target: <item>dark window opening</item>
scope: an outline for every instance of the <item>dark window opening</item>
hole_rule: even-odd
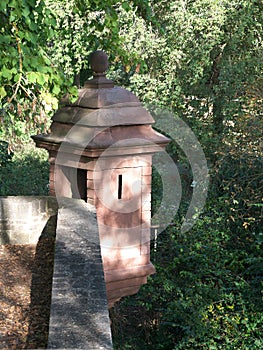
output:
[[[122,197],[122,175],[118,175],[118,199],[121,199]]]
[[[80,198],[87,202],[87,171],[82,169],[77,169],[77,182],[78,190]]]

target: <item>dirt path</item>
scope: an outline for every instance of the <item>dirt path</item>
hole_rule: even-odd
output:
[[[0,245],[0,349],[45,349],[47,344],[49,315],[50,308],[51,290],[53,263],[53,240],[45,238],[40,240],[37,245]]]

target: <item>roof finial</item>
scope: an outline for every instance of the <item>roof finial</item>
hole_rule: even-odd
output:
[[[93,79],[89,80],[86,82],[84,87],[89,88],[110,88],[114,86],[113,82],[110,80],[106,78],[106,69],[107,71],[109,65],[108,61],[108,57],[107,55],[104,51],[98,50],[93,52],[92,52],[89,59],[92,71],[93,71]]]
[[[108,57],[106,53],[104,51],[98,50],[99,51],[94,51],[90,56],[90,63],[93,73],[97,74],[98,73],[105,73],[108,68]]]

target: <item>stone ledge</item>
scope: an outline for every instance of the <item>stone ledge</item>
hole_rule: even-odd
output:
[[[69,349],[112,350],[112,344],[106,292],[100,248],[99,236],[95,211],[94,207],[79,199],[58,198],[59,210],[57,228],[53,283],[49,335],[48,349]]]

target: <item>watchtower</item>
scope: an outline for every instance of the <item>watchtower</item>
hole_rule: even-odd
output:
[[[108,57],[103,51],[96,51],[91,55],[90,62],[93,73],[93,78],[85,83],[84,88],[79,90],[77,102],[71,103],[67,96],[61,102],[61,106],[53,117],[50,135],[43,134],[32,137],[38,147],[48,149],[50,166],[50,194],[54,196],[80,198],[95,205],[96,209],[108,302],[110,307],[123,296],[136,293],[142,284],[146,283],[148,276],[156,271],[150,260],[151,189],[152,155],[168,144],[169,139],[152,128],[154,121],[151,115],[142,105],[136,96],[126,89],[114,85],[112,81],[107,78],[105,73],[108,67]]]

